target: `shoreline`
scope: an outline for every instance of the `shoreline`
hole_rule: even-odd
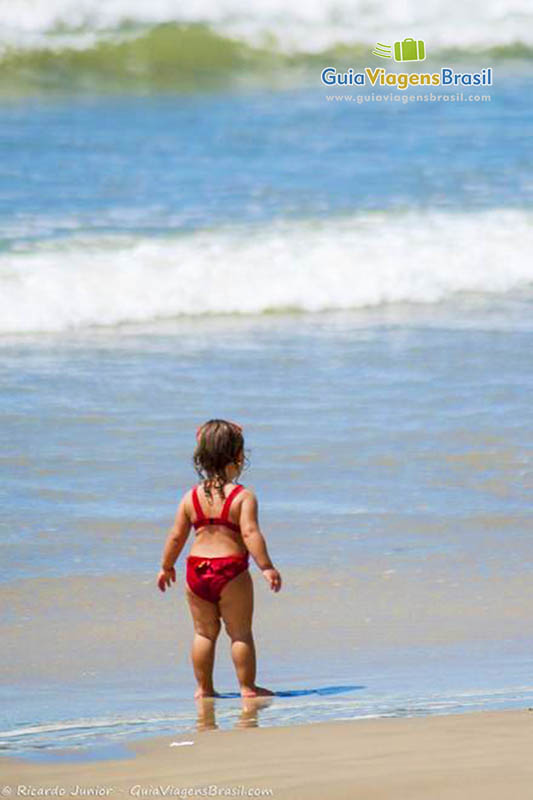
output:
[[[530,757],[533,746],[533,713],[527,708],[519,710],[483,711],[406,718],[373,718],[264,728],[250,727],[153,737],[128,743],[119,757],[96,760],[35,762],[13,757],[2,757],[2,782],[17,796],[51,796],[55,787],[56,796],[141,797],[167,796],[182,797],[207,796],[208,787],[217,787],[218,796],[270,796],[276,798],[356,798],[378,800],[419,798],[496,800],[506,795],[514,800],[530,799],[533,774]]]

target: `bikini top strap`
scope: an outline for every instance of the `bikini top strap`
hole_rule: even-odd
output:
[[[195,486],[192,491],[192,498],[193,504],[196,514],[196,521],[204,518],[203,511],[199,500],[197,491],[197,487]]]
[[[227,497],[224,504],[220,517],[220,519],[227,521],[231,504],[235,496],[241,491],[245,488],[242,484],[237,484]]]

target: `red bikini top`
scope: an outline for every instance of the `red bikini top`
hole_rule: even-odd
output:
[[[227,497],[223,506],[220,517],[205,517],[199,500],[196,485],[192,491],[192,498],[197,518],[192,524],[196,530],[207,525],[223,525],[238,533],[240,532],[240,526],[230,521],[228,517],[231,504],[236,495],[245,488],[243,485],[237,484]]]

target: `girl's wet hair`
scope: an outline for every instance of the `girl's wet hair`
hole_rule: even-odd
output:
[[[211,419],[198,428],[197,435],[197,445],[193,457],[193,463],[196,471],[202,480],[206,496],[211,500],[213,487],[221,497],[225,497],[223,489],[227,481],[225,469],[230,463],[236,463],[241,450],[244,456],[244,440],[241,427],[230,421],[219,419]]]

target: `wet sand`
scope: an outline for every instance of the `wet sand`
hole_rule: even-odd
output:
[[[305,800],[328,798],[352,800],[409,800],[413,798],[447,800],[527,800],[531,799],[533,732],[533,713],[527,710],[487,712],[417,718],[373,719],[273,728],[244,728],[227,731],[202,731],[188,737],[178,736],[145,740],[129,746],[130,758],[79,763],[34,763],[8,758],[1,763],[2,782],[20,797],[20,787],[31,787],[35,795],[39,788],[62,787],[64,796],[90,794],[109,797],[186,796],[217,796],[212,787],[217,787],[219,796],[270,796],[278,799]],[[171,744],[191,740],[192,746]]]

